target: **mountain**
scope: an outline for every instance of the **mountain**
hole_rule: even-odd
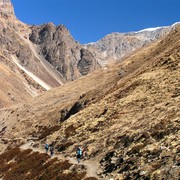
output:
[[[86,43],[85,47],[93,52],[94,52],[95,56],[99,61],[99,62],[102,66],[108,64],[109,62],[118,61],[120,60],[134,51],[152,42],[162,38],[165,36],[180,23],[179,22],[169,26],[161,27],[144,29],[137,32],[121,33],[118,32],[109,34],[104,37],[96,42],[87,44]]]
[[[0,107],[6,107],[10,105],[20,103],[18,102],[28,101],[29,97],[33,97],[38,95],[42,92],[51,88],[60,85],[61,79],[57,76],[52,73],[49,67],[49,70],[42,62],[38,56],[33,45],[26,37],[29,31],[29,27],[18,20],[17,20],[13,14],[7,15],[5,16],[1,16],[0,21],[0,55],[1,79],[0,77],[1,85],[1,93],[0,97],[1,103]]]
[[[18,20],[15,15],[13,6],[10,0],[0,0],[0,7],[1,11],[0,16],[0,56],[1,60],[0,64],[1,68],[1,76],[0,80],[2,84],[0,88],[1,93],[0,98],[0,108],[5,108],[18,103],[29,101],[29,98],[38,96],[43,92],[62,85],[70,81],[72,81],[90,73],[115,60],[121,60],[121,58],[126,56],[133,51],[151,42],[164,36],[173,28],[169,27],[158,28],[151,30],[150,29],[132,33],[113,33],[100,40],[96,43],[87,45],[82,45],[78,42],[74,40],[69,31],[64,25],[60,25],[56,26],[52,23],[43,24],[38,26],[33,26],[25,24]],[[19,96],[20,93],[24,96]]]
[[[180,95],[179,86],[180,78],[179,74],[180,64],[180,27],[178,23],[171,27],[147,29],[136,32],[122,34],[113,32],[113,38],[109,35],[105,37],[98,47],[94,44],[82,45],[73,39],[68,29],[63,25],[56,26],[52,23],[35,26],[31,26],[23,23],[16,18],[11,1],[7,0],[0,0],[0,111],[0,179],[8,180],[15,179],[34,179],[93,180],[101,179],[105,180],[114,179],[161,179],[174,180],[179,179],[180,149],[179,139],[180,131]],[[79,146],[84,148],[84,157],[78,165],[76,158],[76,150]],[[50,156],[44,152],[45,142],[54,147],[55,156]]]
[[[119,63],[115,63],[88,75],[80,78],[74,81],[48,91],[26,103],[0,112],[1,126],[1,150],[8,148],[0,157],[0,159],[5,159],[2,166],[6,170],[0,171],[1,176],[7,178],[18,177],[36,179],[42,178],[46,179],[53,178],[59,178],[63,175],[67,180],[70,175],[75,179],[88,179],[87,173],[95,175],[94,170],[97,176],[90,178],[95,179],[178,179],[179,175],[179,136],[180,128],[179,123],[180,111],[179,86],[180,78],[179,74],[180,58],[180,27],[179,25],[164,38],[136,51]],[[47,155],[42,154],[42,147],[47,142],[54,146],[56,155],[64,160],[68,160],[72,164],[63,163],[61,171],[55,164],[62,162],[57,159],[52,160],[50,164],[46,161]],[[87,154],[86,159],[79,165],[74,162],[75,151],[77,146],[83,146]],[[35,167],[29,166],[33,161],[35,157]],[[39,152],[30,153],[32,149]],[[17,149],[18,146],[26,149]],[[32,142],[33,147],[29,146]]]
[[[94,70],[99,68],[100,67],[98,63],[92,53],[88,50],[83,48],[81,44],[74,40],[67,28],[63,25],[56,26],[51,23],[49,23],[44,25],[38,26],[32,26],[31,29],[31,33],[29,36],[30,41],[37,45],[39,49],[39,54],[53,66],[63,77],[66,81],[71,81],[80,77],[83,75],[86,75]]]
[[[2,84],[0,88],[1,93],[0,98],[0,108],[6,108],[21,102],[25,102],[29,100],[29,98],[37,96],[43,92],[52,88],[60,86],[69,81],[71,81],[87,74],[99,68],[100,66],[93,55],[89,50],[83,48],[83,46],[73,39],[66,27],[62,25],[56,26],[51,23],[38,26],[31,26],[23,23],[16,18],[13,6],[10,0],[0,0],[0,56],[1,59],[0,63],[1,73],[0,80]]]

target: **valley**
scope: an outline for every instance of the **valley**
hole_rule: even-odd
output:
[[[35,26],[28,26],[17,20],[11,20],[14,15],[11,8],[8,18],[0,17],[0,71],[0,162],[0,178],[5,180],[22,179],[54,179],[95,180],[100,179],[104,180],[151,179],[161,179],[178,180],[180,176],[180,89],[180,23],[164,28],[159,28],[154,31],[145,30],[132,34],[113,34],[112,42],[109,35],[95,44],[83,45],[74,40],[67,28],[63,25],[56,26],[51,23]],[[76,147],[82,147],[85,153],[79,165],[76,161]],[[44,145],[47,143],[54,148],[54,156],[45,153]],[[129,47],[123,51],[118,48],[113,56],[114,47],[122,48],[121,43]],[[110,46],[105,47],[108,41]]]

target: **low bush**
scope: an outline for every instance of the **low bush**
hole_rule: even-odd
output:
[[[68,160],[64,161],[60,161],[56,158],[51,159],[50,156],[44,153],[34,152],[33,153],[31,149],[29,149],[22,151],[21,152],[19,148],[15,148],[5,152],[1,155],[0,156],[0,163],[1,161],[0,170],[0,176],[2,176],[4,180],[12,180],[16,179],[25,180],[46,180],[53,179],[58,180],[56,179],[70,180],[68,179],[75,180],[80,180],[84,178],[86,174],[83,169],[77,171],[76,168],[72,171],[69,170],[72,165],[73,164],[70,164]]]
[[[42,139],[43,139],[48,136],[55,132],[56,130],[57,132],[60,128],[60,126],[55,125],[57,126],[48,127],[44,127],[41,129],[40,130],[41,134],[39,136],[39,140]]]

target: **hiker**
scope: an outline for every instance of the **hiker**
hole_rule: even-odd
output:
[[[88,154],[86,150],[83,149],[82,152],[83,159],[87,159]]]
[[[79,163],[81,158],[83,154],[82,149],[79,147],[78,146],[76,153],[76,155],[78,163]]]
[[[47,155],[49,148],[49,146],[46,142],[45,147],[46,153]]]
[[[52,145],[50,148],[50,156],[52,157],[54,154],[54,149]]]

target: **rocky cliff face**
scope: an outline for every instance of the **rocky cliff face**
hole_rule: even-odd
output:
[[[74,80],[83,75],[86,75],[94,70],[99,68],[100,67],[97,61],[93,55],[93,54],[89,52],[89,50],[83,48],[81,44],[74,40],[67,28],[63,25],[56,26],[51,23],[49,23],[44,25],[31,27],[32,32],[31,33],[29,38],[34,44],[38,45],[39,50],[39,54],[47,60],[61,75],[66,81],[70,81]]]
[[[11,16],[11,17],[15,16],[14,11],[13,5],[12,4],[10,0],[0,0],[0,16],[6,17]]]
[[[108,35],[96,42],[85,45],[85,47],[91,51],[99,61],[101,65],[107,64],[112,61],[117,61],[128,55],[134,51],[148,44],[165,36],[180,23],[177,23],[171,26],[154,28],[145,29],[137,32],[123,33],[113,33]]]
[[[21,28],[29,28],[20,22],[16,21],[10,21],[7,19],[0,18],[0,63],[1,73],[0,80],[1,84],[0,89],[1,93],[0,94],[0,102],[1,100],[0,108],[5,107],[22,102],[28,100],[28,98],[33,97],[38,95],[44,91],[49,89],[53,87],[56,87],[60,85],[59,81],[43,66],[40,58],[35,51],[35,47],[25,38],[21,32]],[[16,31],[18,24],[23,25]]]

